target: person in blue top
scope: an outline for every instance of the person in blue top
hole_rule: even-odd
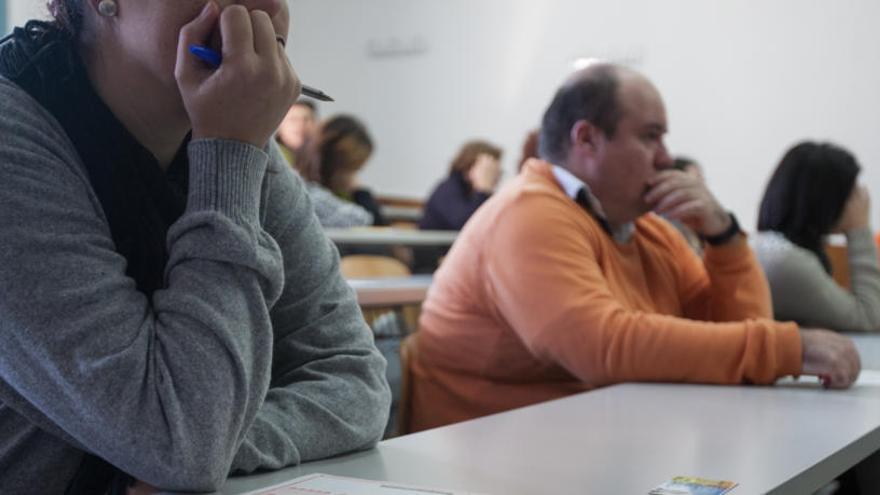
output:
[[[449,174],[434,190],[430,196],[418,227],[423,230],[460,230],[474,212],[494,191],[498,184],[501,174],[500,160],[502,153],[500,148],[486,141],[470,141],[462,146],[451,164]]]

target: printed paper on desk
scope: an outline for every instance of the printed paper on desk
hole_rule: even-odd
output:
[[[727,493],[738,485],[731,481],[711,480],[702,478],[678,476],[666,482],[650,491],[648,495],[722,495]]]
[[[402,485],[397,483],[341,477],[324,474],[313,474],[291,480],[278,485],[249,492],[243,495],[478,495],[473,493]]]

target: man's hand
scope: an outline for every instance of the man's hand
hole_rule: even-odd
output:
[[[824,385],[829,388],[846,388],[852,385],[857,378],[861,368],[860,357],[851,339],[831,331],[818,329],[802,329],[801,333],[803,358],[801,374],[819,376],[822,380]]]
[[[656,213],[672,219],[678,220],[687,225],[703,236],[711,237],[725,232],[731,224],[732,220],[728,212],[724,210],[702,180],[692,175],[676,170],[666,170],[657,174],[648,184],[650,188],[643,199],[652,209]]]

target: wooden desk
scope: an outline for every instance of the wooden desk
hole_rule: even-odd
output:
[[[376,449],[257,476],[229,480],[220,493],[237,494],[316,472],[499,495],[580,494],[643,494],[677,474],[731,480],[741,484],[730,495],[779,494],[810,494],[880,447],[880,372],[863,371],[859,384],[847,391],[824,391],[812,380],[769,387],[629,384],[615,386],[509,412],[382,442]]]
[[[357,293],[358,302],[362,307],[379,306],[389,306],[421,303],[425,298],[432,281],[432,275],[416,275],[408,277],[378,278],[370,279],[350,279],[346,281]]]
[[[385,228],[354,228],[352,229],[325,229],[325,232],[332,241],[339,245],[398,245],[421,246],[448,246],[452,244],[458,235],[458,231],[440,231]]]

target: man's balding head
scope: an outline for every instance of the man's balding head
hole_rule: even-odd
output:
[[[591,193],[600,203],[611,224],[622,224],[634,220],[650,209],[643,197],[657,173],[670,167],[671,161],[663,140],[667,127],[665,109],[659,92],[644,76],[632,70],[607,64],[597,64],[574,73],[557,92],[543,119],[540,149],[541,158],[564,168],[588,185]]]
[[[618,95],[622,82],[628,79],[645,79],[633,70],[607,63],[599,63],[591,65],[572,74],[560,88],[543,116],[539,151],[542,158],[552,163],[563,164],[566,160],[570,145],[570,132],[577,121],[584,120],[603,131],[609,138],[613,137],[623,112]]]

